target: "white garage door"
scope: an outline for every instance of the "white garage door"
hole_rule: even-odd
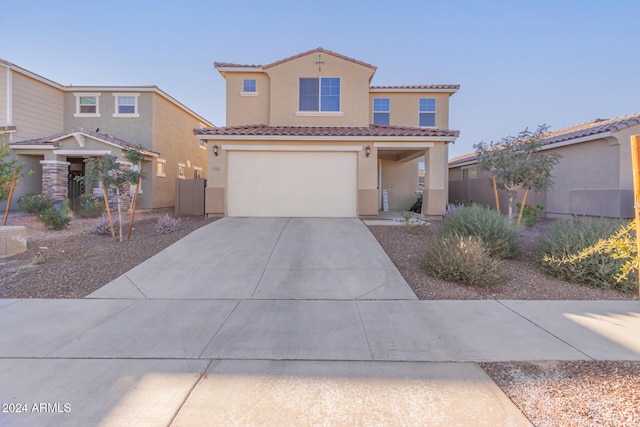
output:
[[[357,155],[353,152],[274,152],[230,151],[228,155],[228,183],[228,216],[279,217],[356,217],[357,173]]]

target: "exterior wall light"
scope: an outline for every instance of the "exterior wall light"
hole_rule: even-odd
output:
[[[213,146],[213,152],[216,157],[220,154],[218,152],[219,146],[218,148],[217,144]]]
[[[369,146],[368,145],[365,149],[366,158],[367,157],[369,157],[371,153],[371,147]]]

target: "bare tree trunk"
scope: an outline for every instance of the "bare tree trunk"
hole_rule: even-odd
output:
[[[509,199],[508,212],[508,218],[509,224],[512,224],[513,208],[513,202],[514,198],[512,194],[510,193]]]
[[[121,207],[120,192],[118,187],[116,187],[116,196],[118,212],[119,228],[119,241],[121,242],[123,241],[122,232],[122,220]]]
[[[11,181],[10,191],[8,196],[6,209],[4,215],[3,226],[6,226],[7,221],[10,207],[12,199],[14,189],[16,180],[17,178],[17,171],[15,171],[13,175],[12,182]]]
[[[114,230],[112,218],[110,210],[108,198],[107,193],[107,189],[103,184],[103,196],[105,204],[108,219],[111,233],[112,237],[112,240],[115,241],[115,230]]]
[[[520,226],[521,221],[523,214],[524,208],[525,210],[526,201],[529,189],[530,188],[526,188],[523,196],[523,200],[521,204],[519,215],[516,226]]]
[[[499,197],[497,188],[497,184],[495,175],[493,175],[492,178],[494,192],[496,207],[496,211],[500,213],[501,210],[500,207]]]
[[[128,238],[126,239],[130,240],[131,235],[133,226],[136,209],[138,194],[141,182],[142,177],[140,176],[136,185],[133,201],[132,211],[129,228],[128,233]]]

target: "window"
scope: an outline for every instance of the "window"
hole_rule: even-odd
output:
[[[373,98],[373,123],[379,125],[389,125],[390,109],[390,98]]]
[[[185,179],[185,164],[179,163],[178,166],[178,178],[183,179]]]
[[[99,106],[99,101],[100,93],[73,93],[76,98],[76,111],[73,117],[100,117]]]
[[[113,95],[115,99],[115,112],[112,117],[139,117],[138,108],[138,93],[114,93]]]
[[[162,159],[157,159],[157,170],[156,175],[160,177],[166,177],[166,160]]]
[[[436,102],[435,98],[419,98],[419,126],[424,127],[435,127],[435,120]]]
[[[468,166],[470,167],[462,168],[463,180],[466,180],[477,179],[477,167],[475,166]]]
[[[206,144],[204,140],[199,140],[199,147],[206,150]]]
[[[194,179],[201,179],[202,177],[202,168],[194,166],[193,168],[194,170]]]
[[[299,97],[299,111],[325,112],[340,112],[340,78],[300,78]]]
[[[244,80],[243,81],[243,93],[245,94],[252,93],[256,93],[257,91],[256,79],[246,79]]]

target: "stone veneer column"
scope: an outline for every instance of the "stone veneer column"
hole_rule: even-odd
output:
[[[68,184],[69,162],[56,160],[43,160],[39,162],[42,166],[42,187],[43,193],[46,193],[53,197],[56,201],[61,201],[68,198]]]

